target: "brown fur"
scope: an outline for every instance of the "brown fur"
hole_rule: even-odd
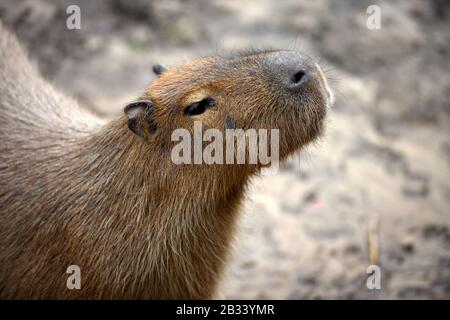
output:
[[[302,94],[303,109],[293,108],[287,96],[280,95],[263,75],[262,61],[271,51],[231,57],[209,57],[188,62],[165,72],[139,98],[152,100],[155,105],[153,117],[158,129],[143,140],[128,130],[125,114],[107,124],[81,108],[73,101],[63,96],[44,80],[29,62],[16,41],[17,40],[0,25],[0,298],[179,298],[198,299],[211,298],[223,271],[239,208],[250,176],[257,173],[258,168],[244,165],[174,165],[170,159],[171,142],[170,135],[173,129],[180,127],[192,130],[193,120],[182,114],[185,104],[206,93],[215,95],[216,106],[194,119],[203,120],[205,127],[225,128],[230,119],[240,128],[280,128],[280,151],[283,159],[320,134],[325,110],[323,78],[318,77],[307,86]],[[81,267],[81,290],[68,290],[66,268],[73,264]]]

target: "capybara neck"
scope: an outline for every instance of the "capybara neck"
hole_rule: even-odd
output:
[[[65,229],[77,229],[76,236],[83,240],[83,247],[71,251],[68,262],[79,265],[83,269],[102,270],[101,274],[92,274],[92,278],[84,278],[85,287],[83,291],[71,293],[77,297],[88,297],[103,281],[107,281],[109,290],[100,294],[102,298],[120,297],[143,298],[207,298],[212,296],[222,273],[237,216],[237,210],[241,202],[249,175],[241,166],[174,165],[170,158],[170,153],[133,135],[127,127],[125,117],[120,118],[102,126],[72,142],[65,157],[60,159],[62,165],[72,168],[69,173],[55,167],[62,179],[59,189],[65,202],[59,208],[60,214],[67,217],[61,221]],[[134,286],[122,287],[122,283],[131,274],[139,274],[140,281]],[[88,246],[93,246],[89,250],[98,253],[98,259],[110,261],[110,265],[97,264],[97,260],[84,254]]]

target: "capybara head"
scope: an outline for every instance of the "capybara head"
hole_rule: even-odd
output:
[[[227,129],[279,129],[279,151],[281,160],[321,134],[327,109],[333,102],[333,97],[321,68],[309,57],[294,51],[274,51],[270,50],[226,56],[215,56],[192,60],[175,67],[167,69],[155,65],[154,70],[158,75],[138,101],[133,102],[125,108],[128,118],[128,125],[131,130],[148,142],[156,142],[166,145],[170,144],[171,134],[175,129],[184,128],[192,132],[195,121],[201,121],[203,130],[214,128],[223,132]]]

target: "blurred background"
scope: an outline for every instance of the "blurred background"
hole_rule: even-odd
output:
[[[356,299],[450,298],[450,2],[443,0],[368,1],[292,0],[208,1],[204,0],[134,1],[121,0],[99,1],[1,0],[0,19],[16,33],[46,78],[100,116],[113,117],[121,112],[125,103],[139,96],[154,78],[151,69],[153,64],[160,63],[170,67],[190,58],[246,48],[271,48],[299,50],[315,57],[324,67],[338,99],[328,118],[326,134],[321,141],[288,161],[277,175],[254,179],[246,201],[230,265],[220,290],[219,298],[286,299]],[[66,8],[73,3],[81,7],[81,30],[66,29]],[[381,268],[381,290],[368,290],[366,268],[375,263]],[[381,30],[369,30],[366,25],[368,5],[377,4],[381,10]]]

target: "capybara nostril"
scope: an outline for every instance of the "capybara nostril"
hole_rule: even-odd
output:
[[[316,67],[314,63],[310,58],[295,51],[279,51],[267,55],[266,60],[265,58],[266,64],[267,75],[272,81],[273,85],[277,86],[280,90],[287,89],[290,91],[293,89],[301,88],[308,80],[315,77]]]
[[[299,70],[292,75],[290,79],[290,84],[296,86],[302,84],[306,79],[306,71],[302,70]]]

